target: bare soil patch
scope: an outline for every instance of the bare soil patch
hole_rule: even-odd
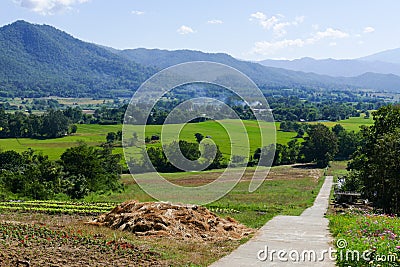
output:
[[[86,224],[96,218],[91,216],[71,215],[66,214],[54,215],[30,212],[11,212],[0,214],[0,267],[18,266],[68,266],[154,266],[206,266],[227,254],[239,245],[244,240],[225,240],[207,241],[191,238],[182,238],[178,236],[142,236],[126,231],[113,230],[107,227],[100,227]]]
[[[316,169],[314,165],[301,164],[297,164],[293,165],[287,166],[282,166],[271,168],[267,177],[266,180],[294,180],[307,177],[312,177],[317,180],[321,177],[322,173],[322,169]],[[167,180],[175,184],[182,186],[199,186],[204,185],[210,183],[214,181],[219,178],[222,172],[210,172],[206,174],[198,174],[188,175],[184,177],[180,177],[179,179],[167,178]],[[243,175],[241,179],[242,182],[249,181],[253,179],[254,170],[246,170]],[[233,170],[231,172],[234,177],[237,172]],[[134,180],[132,177],[132,183]]]

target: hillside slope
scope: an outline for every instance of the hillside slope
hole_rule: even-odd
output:
[[[34,25],[21,20],[0,28],[0,96],[34,96],[53,95],[78,97],[83,96],[91,97],[125,95],[130,95],[154,70],[124,59],[96,45],[81,41],[66,33],[46,25]]]

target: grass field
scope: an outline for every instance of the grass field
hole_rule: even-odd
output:
[[[350,131],[354,131],[358,132],[360,130],[360,126],[363,125],[370,126],[373,124],[373,120],[372,117],[366,119],[362,116],[358,117],[350,117],[350,118],[346,120],[342,120],[337,122],[321,122],[325,125],[329,127],[332,127],[337,124],[341,124],[346,130]],[[315,124],[315,122],[313,122],[309,124]]]
[[[223,216],[230,216],[251,227],[256,228],[260,227],[277,214],[296,215],[300,215],[305,208],[311,206],[323,182],[321,169],[314,169],[308,166],[283,166],[273,167],[264,183],[254,192],[248,192],[248,187],[255,168],[247,168],[244,176],[235,188],[225,196],[217,201],[207,205],[211,210],[222,211],[218,213]],[[118,193],[107,193],[103,195],[92,194],[85,198],[85,202],[122,202],[128,200],[135,199],[141,201],[154,201],[154,199],[145,193],[136,183],[131,175],[122,175],[122,181],[125,186],[124,192]],[[198,186],[212,182],[220,175],[223,170],[208,171],[195,173],[182,173],[162,174],[165,178],[173,183],[183,186]],[[144,177],[148,174],[138,174]],[[229,210],[239,211],[233,213]]]
[[[0,148],[4,150],[13,150],[21,152],[31,148],[44,154],[49,156],[49,158],[55,160],[68,148],[75,145],[80,141],[83,141],[90,145],[98,145],[105,142],[105,138],[108,132],[116,132],[122,129],[122,125],[78,125],[78,129],[77,133],[73,135],[55,139],[44,140],[24,138],[14,139],[0,139]],[[230,144],[228,136],[218,123],[210,121],[210,122],[197,123],[189,124],[183,128],[179,137],[186,141],[196,142],[194,134],[199,132],[206,136],[210,135],[217,145],[218,144],[222,152],[225,156],[230,155]],[[256,127],[256,122],[250,121],[244,121],[249,136],[251,151],[253,151],[260,146],[259,130]],[[241,129],[234,121],[230,121],[230,125],[233,129],[231,136],[233,145],[241,146],[243,141],[238,137],[242,136],[235,131],[235,128]],[[297,133],[278,132],[276,140],[280,143],[286,143],[294,137]],[[157,135],[161,135],[161,126],[157,125],[149,125],[146,129],[146,136]],[[168,125],[169,131],[179,130],[181,125]],[[122,153],[122,148],[116,148],[115,153]],[[273,127],[265,122],[264,127]]]
[[[20,152],[24,151],[30,148],[49,156],[50,159],[55,160],[68,148],[77,145],[78,141],[83,141],[90,145],[98,145],[105,142],[105,138],[108,132],[116,132],[122,129],[122,125],[78,125],[78,130],[76,134],[61,138],[45,140],[23,138],[15,139],[0,139],[0,149],[7,150],[14,150]],[[225,130],[217,123],[217,122],[209,121],[207,122],[188,124],[183,128],[180,134],[180,138],[188,141],[195,142],[194,134],[198,132],[205,136],[209,135],[220,148],[222,152],[225,156],[229,156],[231,143],[226,140],[230,140]],[[337,122],[325,122],[322,124],[332,127],[339,122],[345,129],[358,131],[361,125],[370,125],[373,123],[372,119],[354,118]],[[243,121],[249,136],[250,148],[253,153],[260,145],[259,130],[255,121]],[[231,131],[232,144],[239,147],[243,146],[243,141],[240,134],[244,132],[236,120],[228,120],[224,122],[230,127]],[[276,137],[277,143],[284,144],[295,138],[296,133],[279,131],[279,123],[274,123],[277,130]],[[157,125],[149,125],[146,129],[146,136],[161,135],[161,126]],[[170,132],[178,131],[182,125],[168,125]],[[262,123],[260,127],[274,127],[270,124]],[[114,153],[122,153],[122,148],[116,148]]]

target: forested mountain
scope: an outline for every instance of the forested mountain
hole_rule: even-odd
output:
[[[43,25],[36,25],[23,21],[18,21],[0,28],[0,96],[15,96],[38,97],[51,95],[69,97],[112,97],[121,96],[130,97],[142,82],[160,69],[180,63],[192,61],[210,61],[222,63],[238,69],[255,81],[263,90],[285,88],[305,88],[322,90],[367,88],[372,89],[400,91],[400,76],[370,73],[354,77],[336,77],[263,66],[255,63],[238,60],[226,54],[213,54],[187,50],[170,51],[153,49],[147,49],[117,50],[81,41],[51,26]]]
[[[45,25],[34,25],[21,20],[0,28],[0,96],[42,96],[51,95],[80,97],[85,96],[92,97],[122,95],[129,96],[150,74],[155,73],[153,69],[141,66],[116,55],[96,45],[81,41],[53,27]]]

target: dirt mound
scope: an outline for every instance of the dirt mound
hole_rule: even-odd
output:
[[[111,211],[100,216],[89,224],[111,227],[109,228],[133,232],[138,235],[155,236],[165,236],[185,238],[202,239],[208,241],[226,239],[240,239],[254,232],[253,230],[239,223],[231,218],[224,219],[217,216],[204,207],[193,205],[181,205],[159,202],[148,202],[142,203],[135,201],[130,201],[122,203]]]

